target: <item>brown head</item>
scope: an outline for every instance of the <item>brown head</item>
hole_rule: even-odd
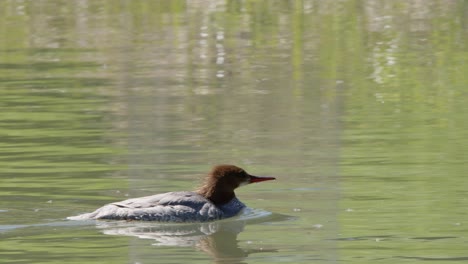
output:
[[[201,195],[209,199],[215,204],[223,204],[229,201],[235,197],[234,190],[238,187],[247,184],[276,179],[273,177],[262,177],[250,175],[243,169],[233,165],[218,165],[213,168],[207,176],[203,185],[196,191]]]

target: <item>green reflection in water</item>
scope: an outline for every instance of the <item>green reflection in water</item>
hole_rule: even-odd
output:
[[[278,176],[278,185],[257,186],[239,191],[239,196],[251,206],[297,216],[297,221],[274,225],[249,226],[239,237],[242,247],[266,247],[280,250],[250,257],[249,262],[270,263],[277,261],[301,263],[342,261],[360,263],[430,260],[441,262],[465,260],[466,229],[463,219],[466,206],[466,102],[466,1],[351,1],[221,1],[212,6],[198,1],[0,1],[0,108],[0,148],[1,200],[0,223],[7,225],[55,221],[68,215],[93,209],[105,202],[125,198],[127,188],[134,190],[130,195],[191,188],[193,177],[206,171],[209,163],[228,162],[247,166],[248,170]],[[164,260],[168,262],[207,261],[212,257],[190,249],[154,248],[145,240],[105,236],[92,227],[77,228],[27,228],[7,232],[0,248],[8,249],[8,260],[28,263],[34,258],[43,262],[100,262],[122,259]],[[123,148],[129,145],[128,160],[122,162]],[[90,259],[90,253],[98,254],[99,259]]]

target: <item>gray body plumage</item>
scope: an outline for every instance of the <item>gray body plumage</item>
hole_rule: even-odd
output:
[[[137,220],[148,221],[171,222],[203,222],[216,220],[234,216],[240,212],[246,206],[236,198],[235,198],[224,204],[218,206],[214,204],[208,199],[198,193],[185,191],[186,192],[172,192],[143,197],[130,199],[105,205],[93,212],[68,218],[74,220],[98,219],[119,220]]]

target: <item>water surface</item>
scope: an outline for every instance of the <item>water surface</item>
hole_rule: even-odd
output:
[[[467,4],[462,1],[145,1],[4,1],[0,2],[0,190],[0,263],[256,263],[402,263],[464,263],[468,260],[467,245],[467,133]],[[256,175],[276,176],[278,180],[239,188],[236,195],[251,208],[236,218],[210,223],[179,225],[131,222],[67,221],[65,217],[93,210],[109,202],[162,192],[194,189],[213,164],[233,163]]]

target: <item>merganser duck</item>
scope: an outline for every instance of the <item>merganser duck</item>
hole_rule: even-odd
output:
[[[108,204],[98,209],[93,212],[67,218],[71,220],[101,219],[110,220],[134,220],[168,222],[203,222],[216,220],[231,217],[236,215],[246,206],[236,198],[234,190],[240,186],[263,181],[274,180],[274,177],[262,177],[250,175],[243,169],[233,165],[219,165],[214,167],[207,176],[203,185],[195,192],[186,191],[176,192],[171,192],[126,200]]]

